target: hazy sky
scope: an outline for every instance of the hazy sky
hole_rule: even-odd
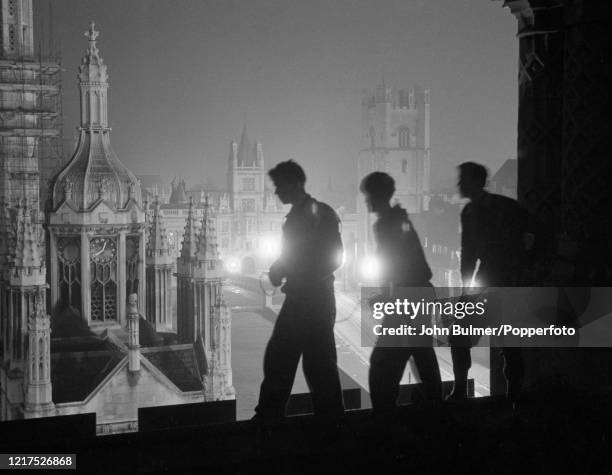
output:
[[[250,136],[262,142],[267,165],[293,157],[305,166],[310,182],[327,182],[330,175],[334,184],[357,180],[356,159],[360,144],[361,90],[374,87],[383,77],[389,87],[404,88],[419,84],[431,89],[431,156],[434,183],[453,176],[455,164],[469,159],[483,162],[494,170],[506,159],[516,155],[517,79],[518,48],[515,19],[500,3],[487,0],[155,0],[66,0],[51,2],[53,38],[61,50],[63,67],[64,135],[71,136],[78,123],[77,67],[88,45],[83,33],[92,19],[101,33],[97,44],[109,70],[109,120],[113,128],[112,141],[119,158],[137,174],[160,174],[169,181],[175,175],[183,175],[189,184],[224,181],[230,140],[238,140],[245,121]],[[40,28],[48,29],[49,0],[35,0]]]

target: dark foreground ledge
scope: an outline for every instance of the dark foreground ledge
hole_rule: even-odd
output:
[[[266,427],[257,426],[250,421],[191,428],[163,430],[98,437],[66,436],[36,442],[36,433],[29,442],[0,444],[1,453],[77,453],[77,472],[90,474],[149,473],[194,473],[261,472],[265,473],[384,472],[394,471],[464,473],[597,473],[612,470],[612,396],[570,392],[558,392],[551,394],[537,393],[526,395],[518,410],[514,412],[502,398],[480,398],[461,403],[400,407],[396,417],[385,420],[374,420],[367,410],[349,411],[339,427],[316,419],[311,416],[290,417],[286,422]]]

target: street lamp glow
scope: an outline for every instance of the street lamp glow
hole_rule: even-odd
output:
[[[370,255],[365,257],[362,261],[361,266],[361,274],[364,279],[371,280],[375,280],[379,278],[381,274],[381,267],[379,259],[372,255]]]
[[[226,270],[231,273],[239,273],[241,269],[241,265],[240,260],[235,257],[227,257],[224,261]]]

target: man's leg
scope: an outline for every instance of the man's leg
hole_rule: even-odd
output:
[[[272,335],[266,348],[263,367],[264,377],[260,390],[259,402],[255,410],[257,416],[266,419],[284,418],[286,405],[293,385],[295,374],[301,353],[302,347],[299,331],[295,324],[295,312],[297,308],[291,297],[287,296],[277,318]]]
[[[442,392],[441,377],[438,363],[434,349],[431,347],[420,347],[411,349],[413,358],[418,370],[423,386],[425,397],[430,400],[440,400],[442,397]]]
[[[449,338],[451,356],[454,376],[454,381],[452,393],[447,397],[451,399],[463,399],[467,398],[467,391],[468,373],[472,363],[470,350],[471,346],[471,339],[467,336],[453,336]]]
[[[524,363],[522,355],[522,349],[519,347],[506,347],[500,349],[504,358],[504,374],[507,384],[507,397],[512,403],[516,402],[520,393],[524,374]]]
[[[374,412],[379,414],[384,413],[392,413],[395,409],[397,400],[399,393],[399,386],[405,367],[410,355],[409,350],[405,348],[385,347],[377,347],[373,349],[370,359],[369,382],[370,395]]]
[[[337,356],[333,329],[335,318],[335,301],[332,294],[331,298],[325,298],[321,305],[315,305],[310,311],[319,313],[303,315],[305,324],[303,330],[307,337],[304,342],[303,363],[303,371],[310,390],[315,414],[333,417],[340,417],[344,411],[342,392],[337,365]]]

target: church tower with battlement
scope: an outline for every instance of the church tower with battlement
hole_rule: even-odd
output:
[[[386,172],[395,179],[396,191],[393,200],[400,203],[411,214],[427,210],[430,187],[430,117],[429,90],[417,87],[395,91],[383,83],[376,86],[375,91],[365,91],[362,98],[361,148],[358,157],[358,170],[357,183],[370,172],[379,171]],[[371,223],[362,196],[357,196],[357,209],[360,222],[360,232],[366,246],[371,240]]]

